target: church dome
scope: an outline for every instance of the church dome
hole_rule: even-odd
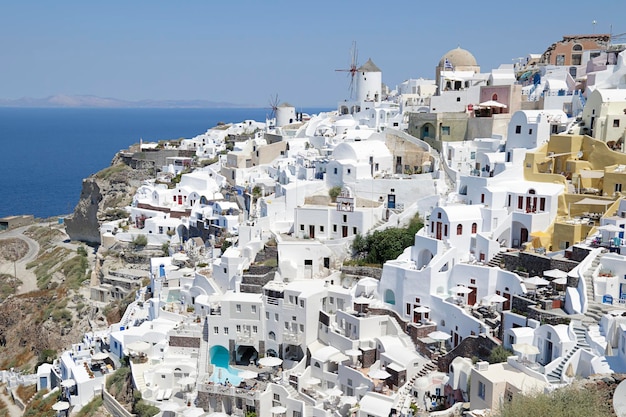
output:
[[[450,63],[451,63],[453,67],[466,67],[477,66],[477,62],[474,56],[468,51],[459,47],[458,47],[449,51],[443,56],[439,62],[439,67],[444,67],[446,57]]]

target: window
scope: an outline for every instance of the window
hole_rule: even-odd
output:
[[[272,340],[276,340],[276,336],[274,332],[272,330],[269,334],[269,339]]]
[[[304,301],[302,298],[300,301],[300,307],[303,308],[304,308]]]
[[[477,223],[472,223],[471,229],[471,233],[473,234],[477,233]]]
[[[515,133],[518,134],[522,133],[521,132],[521,125],[516,125],[515,129]]]
[[[337,230],[337,224],[333,224],[333,232],[335,232],[336,234]]]
[[[518,209],[522,209],[523,207],[523,196],[518,196]]]
[[[305,260],[304,261],[304,265],[307,266],[312,266],[312,261],[311,259],[307,259]]]
[[[343,221],[344,223],[347,222],[347,215],[344,214],[343,217]]]
[[[532,135],[533,131],[533,130],[531,127],[528,132],[529,135]]]
[[[463,231],[463,227],[462,224],[458,224],[457,227],[457,235],[462,235]]]
[[[277,401],[280,401],[280,395],[275,393],[273,395],[273,399]]]
[[[441,134],[444,136],[449,136],[450,134],[450,127],[448,126],[442,126],[441,129]]]
[[[498,100],[498,96],[495,92],[493,95],[492,93],[492,98],[491,98],[493,101],[497,101]]]
[[[285,329],[289,329],[289,322],[285,322],[284,325]]]
[[[615,192],[621,192],[622,190],[622,184],[620,183],[616,183],[615,186]]]
[[[163,234],[163,227],[161,226],[159,226],[158,231],[159,234]]]
[[[574,65],[581,65],[582,61],[582,55],[580,54],[572,54],[572,59],[571,64]]]
[[[265,316],[266,316],[266,320],[269,320],[269,313],[270,312],[266,311]]]
[[[219,334],[219,328],[218,326],[214,326],[213,330],[214,334]]]
[[[299,325],[299,330],[301,333],[304,332],[304,325],[302,324]]]
[[[324,232],[324,227],[325,226],[321,225],[320,224],[319,229],[320,232]]]
[[[224,334],[227,334],[225,335],[229,334],[229,329],[228,327],[224,327]]]
[[[353,227],[353,233],[355,236],[358,232],[357,227]]]
[[[444,236],[446,236],[447,238],[448,234],[448,226],[446,223],[444,226]]]
[[[256,307],[257,307],[256,305],[252,305],[251,307],[251,311],[252,313],[256,313]]]
[[[236,331],[237,333],[241,332],[241,325],[237,324],[239,325],[236,325]]]
[[[486,387],[484,383],[481,381],[479,381],[478,388],[478,396],[483,400],[485,400]]]
[[[411,314],[411,305],[410,303],[406,303],[406,314],[409,315]]]
[[[236,304],[236,310],[237,312],[241,312],[241,304]]]
[[[458,102],[462,101],[461,100],[460,97],[457,97],[456,100]]]
[[[620,125],[620,120],[618,119],[614,119],[613,122],[613,127],[618,128]]]
[[[565,65],[565,55],[561,54],[560,54],[556,56],[556,65]]]
[[[338,169],[336,168],[334,168],[334,174],[336,175],[338,173]]]
[[[347,170],[347,174],[350,175],[351,174],[351,170],[349,167]]]
[[[275,320],[276,322],[279,321],[279,314],[277,313],[275,313]]]
[[[252,329],[252,333],[256,334],[258,331],[258,326],[254,325],[253,325]]]
[[[303,231],[304,231],[304,224],[300,224],[300,230]]]
[[[330,296],[329,298],[329,302],[330,304],[334,304],[334,297]]]
[[[481,203],[484,203],[485,201],[485,194],[481,194]]]

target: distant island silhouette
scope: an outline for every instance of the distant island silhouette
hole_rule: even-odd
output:
[[[60,94],[41,98],[33,98],[27,97],[16,99],[0,99],[0,107],[21,107],[44,108],[234,108],[263,107],[256,105],[230,103],[228,102],[217,102],[206,100],[145,100],[133,101],[110,98],[106,98],[90,95],[66,95]]]

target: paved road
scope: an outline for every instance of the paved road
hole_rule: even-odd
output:
[[[0,233],[0,240],[10,238],[19,238],[28,244],[28,251],[26,255],[14,263],[10,261],[0,261],[0,273],[12,275],[17,272],[17,278],[21,280],[22,284],[19,288],[17,292],[19,294],[30,292],[38,289],[36,276],[34,271],[27,269],[26,265],[35,259],[39,251],[40,246],[37,242],[23,234],[23,232],[32,226],[25,226]]]

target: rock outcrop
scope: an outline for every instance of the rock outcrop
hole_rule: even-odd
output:
[[[143,169],[133,169],[127,164],[127,160],[118,153],[113,160],[111,166],[83,180],[80,198],[72,214],[65,219],[66,231],[72,240],[81,241],[94,244],[100,244],[100,226],[103,222],[125,217],[127,213],[122,209],[131,203],[134,193],[144,180],[151,178],[155,168]]]

